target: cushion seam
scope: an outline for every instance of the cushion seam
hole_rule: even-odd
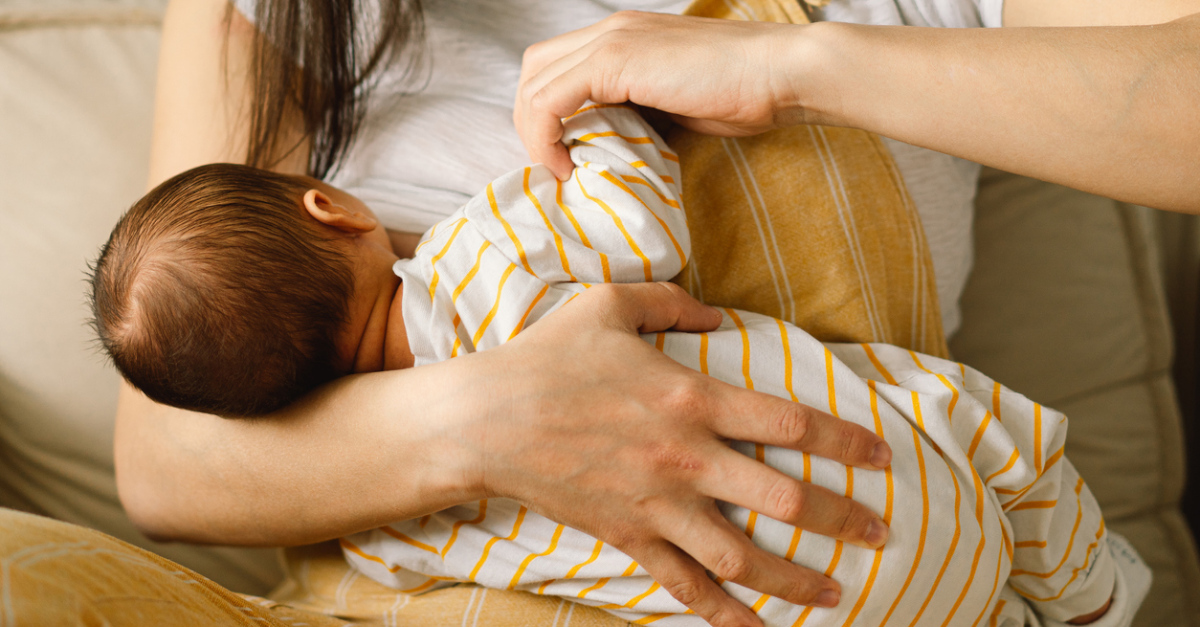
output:
[[[1171,380],[1171,371],[1168,367],[1141,373],[1120,379],[1105,382],[1060,398],[1046,400],[1043,404],[1054,408],[1093,396],[1099,393],[1140,384],[1151,384],[1156,378],[1164,377]]]
[[[1134,273],[1134,289],[1137,294],[1139,317],[1147,348],[1151,351],[1149,358],[1151,363],[1155,363],[1166,332],[1157,325],[1146,302],[1159,302],[1150,282],[1158,278],[1146,265],[1147,247],[1135,239],[1135,234],[1144,234],[1132,207],[1119,202],[1117,206],[1126,250]],[[1154,412],[1154,427],[1158,452],[1156,456],[1159,492],[1158,500],[1161,504],[1171,502],[1167,497],[1168,488],[1167,483],[1178,483],[1169,478],[1170,469],[1166,458],[1170,450],[1168,443],[1164,441],[1167,435],[1163,422],[1172,418],[1169,408],[1164,407],[1159,394],[1154,394],[1151,401]],[[1169,351],[1166,359],[1169,367],[1171,361]]]
[[[122,7],[102,8],[98,7],[82,9],[51,9],[21,8],[0,10],[0,32],[4,32],[42,28],[104,26],[160,26],[163,16],[162,12],[138,7]]]

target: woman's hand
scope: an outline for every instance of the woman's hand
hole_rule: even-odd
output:
[[[728,385],[677,364],[635,334],[662,330],[709,331],[720,323],[720,313],[697,302],[672,283],[595,286],[503,347],[469,357],[492,378],[485,382],[485,406],[466,413],[479,417],[460,424],[461,438],[478,464],[471,481],[485,487],[487,495],[513,498],[548,517],[587,532],[631,555],[677,599],[715,626],[758,625],[758,618],[709,579],[706,569],[727,580],[797,604],[831,606],[839,602],[839,587],[833,580],[757,548],[717,510],[716,500],[730,502],[811,531],[874,549],[884,543],[888,531],[877,514],[824,488],[798,481],[731,450],[724,441],[736,439],[787,447],[863,468],[878,469],[890,464],[891,449],[870,431],[799,404]]]
[[[514,115],[515,124],[533,160],[545,164],[563,181],[574,167],[562,143],[562,119],[572,114],[587,100],[602,103],[630,102],[670,112],[678,123],[701,132],[732,136],[748,135],[802,121],[804,113],[792,86],[797,75],[781,66],[780,36],[803,26],[758,22],[745,22],[625,11],[585,28],[534,45],[526,50]]]

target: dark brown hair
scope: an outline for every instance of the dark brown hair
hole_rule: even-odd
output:
[[[122,375],[133,385],[159,403],[225,416],[253,416],[272,412],[337,375],[337,339],[343,327],[354,285],[349,259],[304,211],[300,200],[307,187],[303,180],[241,165],[212,164],[187,171],[164,182],[134,204],[119,221],[91,271],[92,320],[101,343]]]
[[[418,66],[424,33],[423,13],[420,0],[258,0],[253,18],[258,32],[252,50],[249,76],[253,101],[249,122],[249,139],[246,164],[269,169],[299,145],[282,146],[279,142],[281,126],[298,120],[302,125],[301,145],[307,141],[310,146],[308,174],[323,179],[334,172],[350,147],[366,113],[365,103],[373,85],[373,74],[382,67],[399,62],[402,55],[407,54],[407,72]]]

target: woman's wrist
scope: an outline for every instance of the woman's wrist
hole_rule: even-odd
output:
[[[782,61],[771,65],[772,81],[778,95],[775,121],[777,126],[783,127],[803,124],[844,125],[840,83],[848,78],[845,61],[852,37],[853,26],[834,22],[819,22],[807,25],[782,27],[776,30],[770,43],[770,58]]]
[[[483,470],[486,453],[484,449],[489,433],[486,427],[492,415],[500,413],[510,404],[507,396],[496,388],[501,379],[495,375],[498,365],[494,355],[474,352],[446,362],[411,370],[428,378],[421,383],[426,392],[420,400],[421,409],[414,413],[428,417],[419,447],[429,462],[425,467],[432,470],[426,476],[430,500],[444,502],[438,509],[497,495],[486,483]]]

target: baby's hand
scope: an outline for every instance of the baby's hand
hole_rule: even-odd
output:
[[[1084,625],[1095,622],[1106,614],[1112,603],[1111,597],[1102,607],[1094,612],[1076,617],[1066,622],[1072,625]]]

